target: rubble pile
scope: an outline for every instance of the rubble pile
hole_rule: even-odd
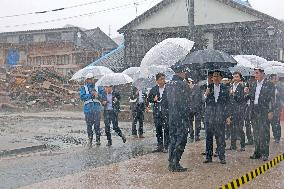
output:
[[[75,83],[69,83],[69,79],[51,68],[29,69],[25,69],[20,67],[12,70],[7,73],[7,81],[6,86],[2,87],[7,90],[12,104],[25,109],[35,108],[38,109],[58,109],[65,104],[73,104],[75,107],[79,97],[78,92],[79,85]],[[0,85],[0,92],[2,88]]]

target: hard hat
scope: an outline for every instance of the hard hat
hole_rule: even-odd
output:
[[[94,75],[92,73],[88,73],[85,77],[85,79],[90,79],[94,78]]]

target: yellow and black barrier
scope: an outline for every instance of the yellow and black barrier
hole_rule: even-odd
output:
[[[219,187],[219,189],[235,189],[242,186],[243,185],[254,179],[260,175],[264,173],[284,160],[284,154],[278,156],[277,157],[265,164],[250,172],[246,174],[241,177],[234,180],[227,184],[222,186],[223,187]]]

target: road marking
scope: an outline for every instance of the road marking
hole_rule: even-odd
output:
[[[270,169],[274,167],[282,161],[284,160],[284,154],[283,154],[274,158],[274,159],[259,167],[254,170],[253,170],[239,178],[236,179],[232,181],[227,184],[217,188],[218,189],[234,189],[238,188],[243,185],[254,179],[260,175],[265,173],[266,172]]]

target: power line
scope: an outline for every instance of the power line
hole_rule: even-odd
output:
[[[53,9],[41,11],[32,12],[19,14],[10,15],[4,16],[0,16],[0,19],[16,17],[23,16],[31,15],[36,14],[42,14],[52,12],[60,11],[64,10],[69,9],[80,7],[86,6],[89,5],[98,3],[108,1],[106,0],[98,0],[96,1],[91,2],[80,4],[79,4],[71,6],[64,7]]]
[[[55,19],[42,21],[29,23],[22,24],[10,25],[3,26],[1,27],[8,28],[15,27],[26,26],[40,24],[56,22],[64,20],[67,20],[82,17],[87,16],[91,16],[95,14],[109,12],[116,10],[119,10],[128,7],[133,6],[133,3],[130,3],[119,6],[110,8],[98,11],[88,13],[72,16],[66,17]],[[143,0],[138,2],[136,3],[143,3],[150,0]]]

